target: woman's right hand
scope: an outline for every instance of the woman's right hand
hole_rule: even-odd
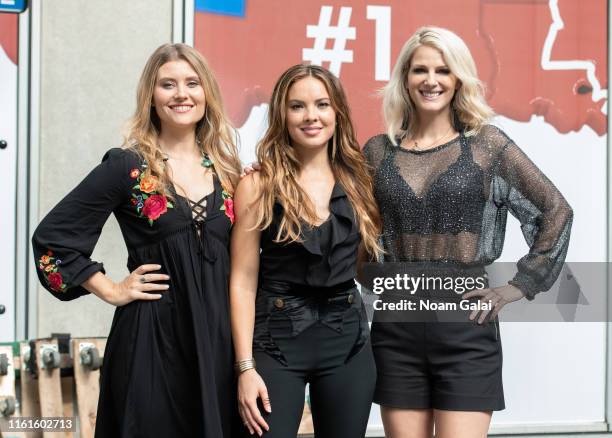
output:
[[[268,431],[269,427],[261,414],[257,405],[257,399],[261,398],[263,406],[266,412],[271,413],[271,406],[266,386],[263,380],[255,369],[249,369],[240,374],[238,380],[238,406],[240,415],[244,424],[248,429],[251,436],[255,431],[260,437],[263,433],[262,428]]]
[[[153,264],[146,264],[138,267],[122,281],[118,283],[114,283],[109,293],[102,296],[105,301],[116,306],[123,306],[135,300],[157,300],[161,299],[162,295],[158,293],[148,293],[155,291],[165,291],[169,289],[169,284],[152,283],[159,281],[166,281],[170,279],[169,275],[152,273],[161,269],[161,265]]]

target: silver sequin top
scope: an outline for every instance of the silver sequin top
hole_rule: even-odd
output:
[[[425,151],[409,150],[393,145],[386,135],[374,136],[367,143],[363,151],[374,170],[375,196],[381,212],[383,227],[384,260],[393,262],[416,261],[428,261],[458,263],[464,265],[488,265],[500,256],[504,241],[507,212],[511,212],[521,222],[522,230],[531,251],[517,262],[518,272],[510,283],[519,287],[530,300],[539,292],[550,289],[560,272],[568,247],[573,213],[567,202],[553,184],[530,160],[501,129],[487,124],[475,136],[467,137],[462,134],[449,142]]]

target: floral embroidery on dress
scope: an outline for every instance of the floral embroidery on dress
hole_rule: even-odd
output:
[[[173,204],[163,195],[157,193],[159,182],[158,178],[153,175],[145,175],[144,171],[147,167],[146,162],[141,165],[142,169],[135,168],[130,171],[130,177],[136,180],[137,184],[133,186],[132,190],[137,190],[141,193],[132,193],[131,203],[135,206],[140,217],[146,217],[150,226],[153,226],[155,220],[156,220],[170,208],[174,208]]]
[[[233,226],[235,220],[234,213],[233,203],[233,199],[229,193],[224,189],[223,189],[222,193],[223,203],[222,207],[220,209],[224,211],[225,211],[226,216],[230,219],[230,222]]]
[[[224,211],[226,216],[230,219],[230,222],[233,226],[235,217],[234,214],[233,199],[230,193],[223,188],[222,193],[223,204],[220,208],[220,210]],[[204,154],[202,160],[201,165],[206,168],[211,168],[213,172],[215,171],[213,162],[208,155],[209,154]]]
[[[63,278],[61,274],[58,270],[58,265],[61,265],[62,261],[53,256],[53,252],[49,249],[46,254],[41,256],[39,260],[39,267],[47,283],[52,290],[58,292],[64,292],[68,286],[63,282]]]

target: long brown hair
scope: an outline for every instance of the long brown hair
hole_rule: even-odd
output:
[[[214,164],[216,173],[224,189],[232,194],[238,182],[241,166],[235,142],[233,129],[224,112],[221,96],[216,79],[203,56],[193,48],[183,44],[164,44],[155,50],[146,63],[138,84],[136,111],[130,120],[124,144],[136,151],[147,161],[146,175],[156,175],[159,179],[158,191],[170,195],[170,178],[163,165],[163,155],[157,139],[161,131],[160,118],[152,105],[153,95],[159,69],[168,62],[182,60],[188,62],[198,75],[204,89],[206,104],[204,116],[196,125],[196,141],[202,154],[208,154]]]
[[[276,238],[278,242],[301,241],[301,229],[304,220],[312,224],[318,221],[315,209],[310,199],[298,183],[297,178],[302,164],[292,146],[286,123],[287,101],[289,90],[294,83],[306,77],[313,77],[323,83],[330,98],[331,106],[335,110],[337,123],[334,134],[328,145],[328,154],[333,173],[336,179],[344,189],[353,208],[366,251],[373,256],[381,251],[378,241],[381,227],[380,217],[373,194],[373,184],[370,170],[366,163],[355,136],[346,96],[339,80],[327,70],[318,66],[299,64],[290,68],[281,75],[274,88],[270,102],[268,118],[269,126],[263,138],[257,146],[257,157],[261,167],[256,205],[257,219],[256,228],[262,230],[268,227],[272,220],[274,202],[279,201],[283,206],[284,212]]]

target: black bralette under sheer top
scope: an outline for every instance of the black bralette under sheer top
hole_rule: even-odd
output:
[[[394,145],[386,135],[378,135],[367,142],[363,152],[374,170],[375,195],[383,221],[384,260],[394,262],[417,261],[430,261],[471,265],[488,265],[501,255],[504,241],[507,211],[518,218],[531,251],[518,262],[518,273],[512,282],[531,299],[538,292],[550,288],[562,266],[568,246],[572,219],[572,210],[559,191],[502,130],[492,125],[485,125],[476,135],[468,136],[462,133],[445,144],[424,151],[410,150]]]

